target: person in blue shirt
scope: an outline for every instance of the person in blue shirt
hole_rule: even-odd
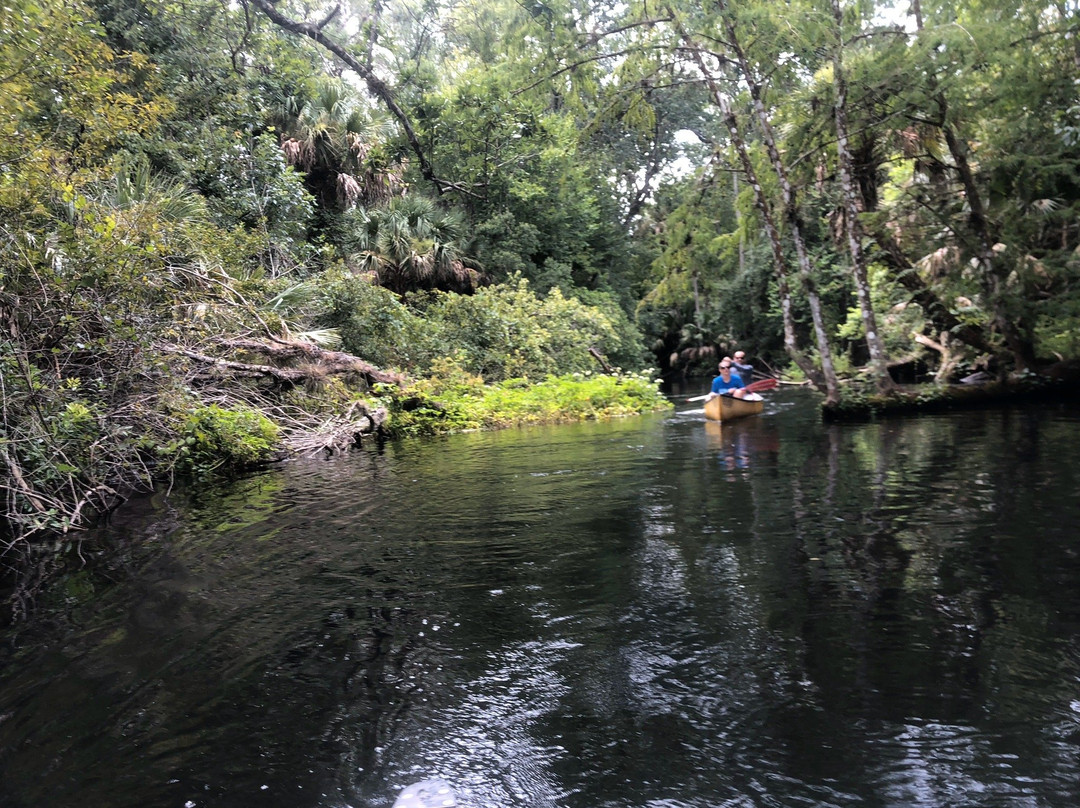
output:
[[[709,399],[721,394],[733,396],[737,398],[743,398],[746,394],[745,386],[740,376],[735,375],[731,371],[730,361],[722,361],[719,366],[720,375],[713,379]]]

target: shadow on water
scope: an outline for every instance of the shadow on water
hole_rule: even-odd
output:
[[[9,630],[0,649],[0,805],[16,807],[94,803],[105,806],[385,806],[409,782],[440,776],[455,786],[461,806],[1007,806],[1071,806],[1080,802],[1080,544],[1074,527],[1080,523],[1080,414],[1075,407],[990,411],[825,427],[805,392],[770,395],[765,415],[727,424],[705,423],[698,408],[614,422],[474,434],[396,444],[334,462],[299,461],[209,490],[143,499],[115,515],[101,536],[114,550],[56,586],[36,620]]]

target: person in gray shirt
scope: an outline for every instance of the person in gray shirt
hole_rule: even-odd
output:
[[[732,368],[743,381],[744,383],[748,384],[752,381],[753,367],[745,362],[745,352],[740,350],[733,353],[732,364]]]

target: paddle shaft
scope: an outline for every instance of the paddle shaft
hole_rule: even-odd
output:
[[[780,384],[777,380],[772,378],[768,378],[750,384],[743,388],[746,392],[755,393],[762,392],[776,388]],[[711,393],[706,395],[697,396],[686,399],[687,402],[693,402],[705,400],[710,397]]]

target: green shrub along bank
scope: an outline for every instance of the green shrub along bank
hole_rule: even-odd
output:
[[[446,359],[437,363],[430,377],[418,382],[403,393],[396,392],[385,399],[391,416],[386,426],[392,435],[420,435],[530,424],[579,421],[623,416],[671,408],[671,404],[660,392],[650,373],[630,373],[594,374],[589,371],[549,377],[534,383],[522,378],[506,380],[498,384],[487,385],[480,376],[470,373],[459,359]]]
[[[639,332],[611,295],[593,292],[588,305],[575,297],[564,296],[557,287],[545,295],[537,294],[520,275],[504,283],[485,287],[470,295],[447,292],[416,293],[403,298],[354,275],[337,271],[323,276],[322,286],[325,311],[318,323],[339,333],[344,350],[385,367],[394,367],[413,375],[424,376],[447,356],[457,357],[463,369],[490,382],[587,371],[597,366],[589,348],[599,351],[618,367],[643,368],[648,360]]]
[[[234,469],[248,467],[268,461],[280,451],[280,428],[261,411],[248,407],[228,409],[215,405],[201,407],[182,417],[177,438],[166,445],[157,447],[160,456],[173,456],[176,470],[197,475],[205,475],[220,469]]]

